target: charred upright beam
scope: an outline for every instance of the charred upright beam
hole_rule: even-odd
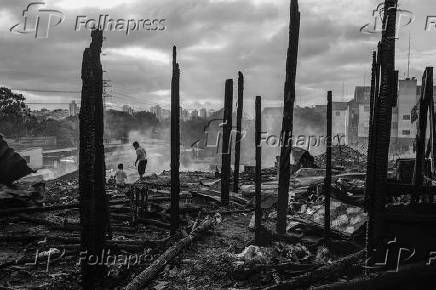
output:
[[[436,179],[436,119],[434,105],[434,100],[433,93],[434,95],[433,89],[434,91],[433,82],[433,78],[430,78],[429,81],[431,80],[431,84],[428,89],[431,90],[429,109],[430,118],[429,116],[430,124],[430,143],[431,161],[431,165],[432,177]],[[431,72],[433,75],[433,69],[431,66]]]
[[[261,124],[261,97],[257,96],[255,100],[255,241],[258,246],[261,242],[261,221],[262,217],[261,200],[261,129],[262,131]]]
[[[239,188],[239,172],[240,160],[241,136],[242,125],[243,107],[243,103],[244,81],[244,77],[241,71],[238,74],[238,91],[237,114],[236,131],[235,152],[234,175],[233,182],[234,180],[233,187],[233,192],[237,193]]]
[[[325,238],[328,239],[330,235],[330,198],[331,192],[332,170],[332,166],[331,162],[332,158],[332,93],[333,92],[329,91],[327,97],[327,125],[326,148],[326,174],[324,184],[324,192],[325,196],[324,201],[325,212],[324,217],[324,224]]]
[[[369,234],[367,243],[370,250],[374,249],[376,242],[382,243],[381,238],[384,232],[384,212],[386,192],[387,174],[388,158],[392,117],[392,106],[394,102],[395,93],[395,48],[397,0],[386,0],[384,6],[383,28],[382,37],[380,47],[381,73],[380,90],[378,98],[376,102],[374,113],[373,133],[376,138],[374,141],[373,156],[376,163],[373,170],[367,173],[373,181],[374,188],[372,192],[368,192],[369,196],[369,206],[373,212],[369,214],[369,224],[374,227]]]
[[[104,281],[105,265],[93,265],[87,262],[90,257],[100,257],[105,246],[105,235],[109,230],[108,203],[105,191],[105,165],[103,139],[103,125],[102,70],[100,56],[103,39],[103,32],[95,29],[91,34],[92,40],[90,47],[85,49],[83,56],[82,69],[81,75],[83,84],[81,97],[80,122],[79,178],[80,204],[81,242],[81,249],[86,255],[86,259],[81,264],[83,289],[93,289]]]
[[[276,231],[280,234],[285,234],[286,230],[286,217],[288,209],[290,170],[290,158],[292,142],[291,142],[293,126],[293,114],[295,98],[295,85],[298,49],[300,21],[300,14],[297,0],[292,0],[290,7],[289,43],[287,54],[286,69],[286,78],[284,88],[284,103],[282,129],[282,138],[279,173],[278,203],[277,204],[277,220]]]
[[[179,86],[180,74],[179,65],[176,61],[176,45],[173,48],[172,74],[171,91],[171,233],[175,234],[179,226],[179,205],[180,183],[179,175],[180,159],[180,103]]]
[[[228,205],[229,203],[230,173],[231,175],[231,158],[230,141],[232,126],[232,113],[233,91],[233,79],[228,79],[225,83],[225,100],[224,107],[223,130],[222,153],[221,183],[221,201],[222,205]]]
[[[374,146],[376,138],[375,133],[375,127],[374,120],[375,110],[377,107],[377,102],[379,90],[379,70],[380,72],[379,54],[373,51],[372,72],[371,80],[370,103],[370,112],[369,127],[370,129],[368,139],[368,149],[367,154],[368,158],[367,167],[367,172],[375,172],[375,164],[374,155],[375,151]],[[371,198],[372,198],[374,190],[374,174],[367,174],[366,177],[365,205],[365,208],[369,215],[373,215],[373,211],[371,206],[372,202]],[[372,224],[367,223],[367,236],[369,236],[372,229]],[[367,254],[370,253],[371,249],[367,248]]]
[[[422,84],[421,95],[419,101],[419,112],[417,125],[416,146],[416,155],[414,171],[413,178],[413,183],[416,187],[422,185],[424,177],[423,174],[424,170],[425,156],[425,148],[426,132],[427,124],[428,98],[426,97],[427,93],[427,87],[428,83],[429,71],[426,67],[422,80]],[[414,200],[416,201],[417,197],[415,196]]]

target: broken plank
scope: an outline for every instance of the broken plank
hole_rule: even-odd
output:
[[[157,276],[159,272],[185,248],[190,245],[193,241],[197,239],[205,232],[212,228],[215,222],[211,219],[206,219],[200,226],[189,235],[176,243],[176,244],[168,249],[157,259],[148,267],[141,273],[137,276],[126,286],[125,290],[135,290],[144,289],[145,286],[149,284],[149,282]]]

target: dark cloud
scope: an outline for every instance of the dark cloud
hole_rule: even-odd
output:
[[[120,32],[105,32],[106,39],[103,51],[107,54],[102,57],[106,78],[111,79],[115,90],[112,102],[122,105],[148,106],[155,103],[168,104],[171,72],[169,62],[172,45],[177,44],[182,72],[181,78],[182,102],[188,106],[196,106],[207,103],[218,107],[223,101],[225,78],[237,78],[237,71],[242,70],[245,75],[248,104],[255,95],[263,95],[265,104],[279,104],[282,98],[286,56],[288,42],[289,4],[288,0],[272,1],[241,0],[237,1],[198,0],[163,0],[133,1],[107,9],[92,8],[66,9],[59,8],[54,0],[49,2],[52,7],[61,9],[66,15],[65,22],[51,30],[49,39],[36,39],[29,35],[18,35],[10,33],[7,29],[18,21],[27,1],[2,1],[0,12],[11,17],[3,20],[0,32],[1,45],[0,54],[0,77],[6,86],[16,88],[46,88],[72,90],[81,90],[80,68],[83,49],[89,45],[90,39],[88,30],[77,32],[72,29],[76,15],[84,15],[94,18],[101,14],[108,14],[115,18],[166,18],[166,31],[137,31],[127,36]],[[379,36],[369,36],[359,32],[360,26],[371,20],[371,7],[376,6],[376,0],[356,1],[311,0],[300,1],[301,19],[301,32],[297,79],[298,102],[307,105],[324,102],[325,91],[329,89],[340,92],[343,81],[349,89],[347,95],[352,95],[352,86],[362,84],[364,73],[369,71],[371,52],[376,46]],[[409,28],[416,30],[416,52],[430,50],[418,22]],[[427,0],[418,9],[417,14],[421,19],[432,3]],[[404,51],[404,38],[397,42],[400,50]],[[403,1],[402,5],[407,7],[412,1]],[[63,99],[67,101],[76,96],[68,95]],[[14,22],[5,26],[5,20]],[[41,96],[41,100],[46,100],[50,97]],[[333,9],[338,5],[340,13]],[[426,58],[420,57],[420,64]]]

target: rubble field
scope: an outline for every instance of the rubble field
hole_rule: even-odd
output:
[[[322,186],[323,180],[318,174],[319,169],[301,169],[291,179],[287,236],[279,236],[275,234],[277,191],[277,175],[274,169],[264,169],[262,177],[262,199],[264,235],[263,246],[254,245],[254,174],[249,171],[240,175],[240,194],[232,193],[229,207],[220,207],[220,178],[215,173],[199,172],[185,172],[180,174],[181,184],[180,207],[181,231],[173,237],[169,235],[170,172],[148,176],[118,191],[110,179],[106,187],[110,205],[112,237],[106,246],[111,251],[107,256],[107,279],[101,288],[110,289],[123,288],[169,248],[186,237],[190,237],[204,220],[212,221],[212,226],[203,232],[173,259],[166,262],[156,276],[150,280],[148,289],[242,289],[274,286],[284,281],[295,279],[336,263],[340,259],[363,249],[363,236],[366,217],[362,209],[362,176],[350,174],[334,175],[332,210],[332,238],[328,242],[323,239],[323,205]],[[0,289],[80,289],[80,224],[78,206],[74,207],[78,202],[78,172],[48,182],[44,188],[26,192],[39,192],[37,201],[45,207],[73,205],[72,208],[43,212],[24,212],[0,217],[3,230],[0,239],[2,250],[0,256]],[[362,274],[363,256],[359,256],[352,266],[304,283],[302,288],[338,281],[348,281]],[[138,203],[137,196],[145,193],[147,197]],[[138,256],[143,258],[138,262],[134,259]]]

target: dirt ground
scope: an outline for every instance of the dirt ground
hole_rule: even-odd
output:
[[[127,248],[120,246],[111,247],[112,255],[123,257],[108,266],[107,278],[102,289],[120,289],[126,285],[166,250],[189,232],[195,221],[200,221],[208,216],[214,218],[217,223],[213,229],[204,234],[164,267],[158,276],[149,284],[147,289],[241,289],[273,285],[330,263],[340,257],[358,250],[355,246],[346,247],[340,246],[324,247],[321,241],[322,233],[316,228],[304,226],[304,234],[293,235],[302,239],[292,243],[274,241],[269,237],[265,247],[254,246],[254,231],[249,227],[252,216],[252,193],[244,194],[233,197],[229,207],[223,208],[212,199],[199,196],[195,193],[207,193],[215,199],[219,197],[219,181],[213,173],[192,172],[181,174],[181,200],[180,205],[185,211],[182,215],[182,231],[174,237],[169,237],[169,231],[165,224],[169,222],[168,203],[170,180],[168,171],[162,174],[150,176],[125,190],[129,192],[135,189],[148,191],[150,200],[158,200],[149,203],[147,213],[160,222],[156,225],[147,223],[133,224],[129,221],[129,205],[124,192],[118,192],[111,183],[107,184],[107,191],[112,200],[127,200],[118,205],[111,206],[111,220],[114,244],[124,241],[139,243],[139,246]],[[80,229],[78,208],[46,213],[23,214],[1,218],[2,233],[0,237],[0,289],[80,289]],[[78,191],[77,174],[71,174],[48,183],[45,198],[46,205],[55,205],[78,202]],[[263,225],[271,231],[275,225],[275,206],[266,199],[263,214]],[[145,258],[141,263],[126,265],[124,258],[142,254]],[[251,175],[242,176],[241,186],[249,189],[253,184]],[[263,177],[265,183],[274,182],[275,173],[266,171]],[[352,278],[356,273],[343,274],[340,279],[347,280]],[[34,259],[38,255],[36,265]],[[154,242],[147,245],[146,241]]]

